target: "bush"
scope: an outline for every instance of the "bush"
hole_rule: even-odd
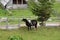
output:
[[[23,38],[17,35],[11,35],[7,38],[10,40],[23,40]]]

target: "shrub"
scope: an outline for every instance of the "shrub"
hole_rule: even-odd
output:
[[[23,38],[17,35],[11,35],[7,38],[10,40],[23,40]]]

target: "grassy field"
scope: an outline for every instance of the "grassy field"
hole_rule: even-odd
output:
[[[0,29],[0,40],[8,40],[8,37],[11,35],[16,35],[17,36],[18,35],[24,39],[22,40],[60,40],[60,27],[39,27],[37,31],[34,29],[33,29],[29,31],[28,32],[27,28],[23,27],[22,28],[11,30],[4,30]]]
[[[28,8],[27,9],[12,9],[12,10],[10,10],[12,12],[12,15],[10,17],[8,13],[6,10],[0,9],[0,17],[8,17],[8,18],[14,18],[15,17],[15,18],[30,18],[31,19],[31,18],[34,18],[35,19],[36,16],[35,15],[33,15],[33,13]],[[53,6],[54,8],[57,12],[60,13],[60,2],[55,2],[54,6]],[[12,20],[9,20],[9,22],[10,24],[17,24],[18,23],[18,20],[17,19],[16,20],[15,19],[14,20],[12,19]],[[60,20],[56,20],[54,19],[54,21],[52,20],[54,22],[60,21]],[[5,22],[0,23],[0,24],[6,24]],[[31,17],[32,16],[32,17]],[[55,17],[55,16],[54,16]],[[30,17],[31,17],[31,18]]]
[[[55,10],[60,13],[60,0],[59,2],[55,2],[54,7]]]
[[[10,10],[12,12],[12,15],[10,16],[6,12],[7,12],[1,9],[0,9],[0,17],[8,17],[8,19],[10,24],[17,24],[18,23],[18,19],[17,18],[20,18],[21,21],[21,18],[30,18],[31,16],[33,19],[35,17],[29,9],[13,9],[13,10]],[[2,25],[2,24],[6,24],[6,22],[0,22],[0,25]],[[11,17],[12,19],[10,20]],[[16,18],[16,19],[15,18]]]
[[[11,30],[4,30],[0,29],[0,40],[8,40],[8,37],[11,35],[16,35],[17,36],[18,35],[22,37],[23,39],[24,40],[60,40],[60,27],[39,27],[37,30],[36,32],[36,30],[32,28],[32,30],[28,31],[26,27],[20,27],[22,28]],[[34,16],[35,17],[30,10],[26,9],[20,9],[10,10],[12,13],[12,15],[10,16],[9,17],[7,11],[0,9],[0,15],[1,17],[5,17],[6,16],[10,18],[10,17],[27,17]],[[60,2],[56,2],[54,6],[54,9],[58,11],[60,14]],[[16,20],[11,20],[10,23],[13,24],[18,23],[18,21]],[[7,23],[4,22],[0,23],[1,26],[1,24],[5,24]]]
[[[3,9],[0,8],[0,16],[4,17],[2,16],[14,17],[25,17],[34,16],[31,11],[27,8],[28,9],[17,9],[9,10],[13,13],[11,14],[13,15],[9,16],[8,12]],[[56,11],[60,13],[60,2],[55,2],[54,6],[53,6]]]
[[[8,12],[3,10],[0,10],[0,16],[5,17],[3,16],[11,17],[25,17],[34,16],[30,10],[28,9],[12,9],[11,11],[10,9],[11,15],[12,16],[9,16]]]

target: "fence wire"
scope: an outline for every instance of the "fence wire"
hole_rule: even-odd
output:
[[[9,17],[11,18],[7,17],[0,17],[0,27],[5,27],[7,30],[9,26],[10,28],[14,27],[12,28],[17,28],[21,26],[25,26],[26,26],[22,20],[24,18],[29,19],[27,20],[37,19],[37,17]],[[60,22],[60,17],[52,17],[48,19],[47,22]],[[22,24],[23,24],[24,25],[22,25]]]

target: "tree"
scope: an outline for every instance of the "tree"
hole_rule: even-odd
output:
[[[0,14],[6,14],[7,12],[5,9],[5,8],[0,2]]]
[[[0,1],[0,9],[4,9],[3,5],[2,5]]]
[[[4,6],[3,5],[0,1],[0,10],[1,10],[0,14],[3,13],[8,15],[9,16],[13,15],[11,14],[12,12],[8,9],[6,7],[8,3]]]
[[[36,0],[38,1],[33,0],[29,0],[28,5],[29,9],[30,8],[34,15],[38,16],[38,18],[37,18],[39,22],[41,22],[42,27],[44,23],[44,21],[47,21],[50,17],[50,13],[51,15],[52,11],[54,0]]]

